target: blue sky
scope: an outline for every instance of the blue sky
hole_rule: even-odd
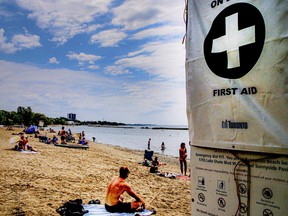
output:
[[[76,113],[78,119],[82,121],[89,120],[97,121],[101,120],[129,123],[175,124],[187,125],[186,108],[185,71],[185,45],[181,43],[185,32],[185,25],[183,19],[183,13],[185,1],[165,0],[86,0],[0,0],[0,109],[11,111],[16,111],[18,106],[31,107],[34,112],[44,113],[47,117],[66,117],[68,112]]]

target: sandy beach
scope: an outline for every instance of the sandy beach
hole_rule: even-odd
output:
[[[59,215],[55,210],[65,202],[72,199],[82,198],[84,205],[93,199],[99,199],[103,205],[105,200],[106,187],[112,177],[118,174],[120,166],[128,166],[132,172],[127,180],[135,191],[141,195],[145,201],[147,208],[153,208],[157,211],[157,215],[173,216],[190,215],[191,202],[190,187],[190,181],[181,179],[173,179],[162,177],[149,173],[149,168],[139,164],[143,159],[144,151],[136,151],[113,146],[95,143],[90,142],[88,150],[62,148],[40,142],[32,135],[28,135],[29,140],[29,144],[40,152],[37,154],[26,154],[11,150],[14,145],[9,143],[10,138],[13,137],[12,133],[17,133],[21,129],[15,129],[15,131],[7,131],[6,128],[0,128],[0,152],[1,156],[0,173],[0,215]],[[159,171],[180,174],[179,162],[177,158],[155,154],[161,163],[167,164],[159,167]],[[52,138],[53,133],[48,133],[48,136]],[[126,201],[131,199],[125,194]]]

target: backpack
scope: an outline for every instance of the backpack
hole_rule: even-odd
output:
[[[64,203],[64,205],[58,208],[56,211],[58,213],[62,216],[81,216],[89,212],[88,210],[84,210],[84,208],[82,204],[82,199],[78,199],[74,200],[69,200],[68,202]]]

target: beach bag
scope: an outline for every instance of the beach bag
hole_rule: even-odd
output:
[[[68,202],[64,203],[64,205],[58,208],[56,211],[58,213],[62,216],[81,216],[89,212],[88,210],[84,210],[84,208],[82,204],[82,199],[78,199],[74,200],[69,200]]]

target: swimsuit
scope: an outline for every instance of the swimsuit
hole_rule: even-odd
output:
[[[179,160],[181,161],[186,159],[187,155],[187,151],[186,148],[182,148],[184,149],[180,148],[180,156]]]
[[[128,213],[132,212],[131,209],[131,203],[128,203],[118,202],[116,205],[110,206],[106,204],[105,205],[105,209],[109,212],[113,213],[114,212],[128,212]]]

